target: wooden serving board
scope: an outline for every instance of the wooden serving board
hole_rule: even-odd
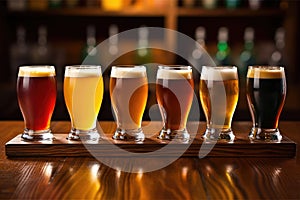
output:
[[[296,143],[283,135],[283,140],[279,143],[259,142],[251,143],[247,137],[248,133],[244,130],[249,130],[249,127],[245,128],[245,124],[238,124],[235,131],[236,139],[233,143],[217,142],[216,144],[204,142],[200,133],[203,133],[205,126],[201,123],[197,129],[198,133],[192,134],[193,139],[190,143],[186,144],[173,141],[162,141],[156,138],[157,134],[156,132],[150,132],[157,128],[144,128],[145,135],[148,137],[143,143],[139,143],[122,141],[111,140],[115,125],[112,123],[106,122],[103,127],[102,139],[96,142],[89,142],[73,141],[67,140],[68,133],[54,132],[55,141],[45,141],[41,142],[37,141],[30,142],[22,140],[21,135],[18,135],[5,144],[6,155],[9,157],[38,156],[63,156],[78,157],[83,156],[106,157],[132,157],[136,156],[151,157],[163,157],[174,156],[178,157],[182,156],[189,157],[203,157],[207,156],[212,157],[294,157],[296,152]],[[189,127],[197,125],[192,123],[191,123]],[[158,127],[159,123],[154,126]]]

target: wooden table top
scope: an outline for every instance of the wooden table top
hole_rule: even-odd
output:
[[[104,163],[92,157],[19,157],[7,158],[5,154],[5,144],[23,130],[23,121],[0,121],[0,199],[119,199],[275,199],[300,199],[300,159],[298,146],[295,158],[227,157],[207,157],[203,158],[193,157],[181,157],[162,169],[149,172],[144,172],[142,168],[136,173],[125,172],[109,167],[120,161],[116,158],[107,158]],[[283,122],[280,123],[280,132],[300,145],[300,122]],[[52,122],[52,132],[69,132],[70,122]],[[233,122],[233,130],[250,130],[251,122]],[[115,127],[113,122],[102,122],[103,126]],[[165,158],[153,158],[148,164],[161,161]],[[124,165],[128,162],[124,161]]]

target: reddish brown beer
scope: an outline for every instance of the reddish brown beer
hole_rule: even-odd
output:
[[[186,125],[190,109],[192,104],[194,91],[194,84],[192,76],[192,68],[188,66],[160,66],[157,73],[156,92],[156,96],[159,107],[164,125],[158,137],[160,139],[178,139],[181,141],[185,142],[189,140],[190,136],[186,128]]]
[[[173,130],[181,130],[186,127],[186,122],[189,113],[193,98],[193,90],[194,84],[193,79],[173,79],[175,80],[170,79],[166,80],[162,79],[157,79],[156,89],[157,99],[158,103],[161,107],[162,112],[165,117],[165,128]]]
[[[20,67],[19,72],[17,83],[17,88],[18,100],[19,104],[25,123],[25,130],[34,132],[50,130],[50,122],[51,118],[54,108],[56,100],[56,85],[55,72],[53,67]]]

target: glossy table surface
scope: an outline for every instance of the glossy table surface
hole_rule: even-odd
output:
[[[207,157],[203,158],[193,157],[183,157],[176,159],[170,164],[160,169],[148,172],[141,167],[137,172],[133,163],[125,161],[127,172],[122,171],[122,166],[116,167],[115,163],[121,164],[119,158],[108,158],[104,161],[90,157],[19,157],[7,158],[5,154],[5,143],[20,133],[23,128],[23,121],[0,121],[0,199],[300,199],[300,159],[298,146],[295,158],[270,158],[252,157],[248,158],[236,157]],[[300,145],[300,122],[280,122],[280,132]],[[52,131],[69,132],[70,122],[52,122]],[[251,123],[239,122],[233,122],[233,130],[250,130]],[[154,163],[164,162],[163,158],[154,158],[148,161],[150,165]],[[104,123],[104,126],[113,126],[115,123]],[[131,167],[134,173],[128,172]]]

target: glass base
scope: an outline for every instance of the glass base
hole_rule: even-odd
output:
[[[125,129],[117,128],[117,129],[114,134],[112,138],[116,140],[123,140],[130,141],[143,142],[145,140],[145,136],[141,128],[135,129]]]
[[[249,132],[249,139],[252,141],[265,141],[276,142],[280,142],[282,139],[282,135],[280,133],[279,129],[266,129],[254,127],[251,130],[250,134]]]
[[[190,138],[190,135],[186,129],[185,127],[184,129],[180,130],[163,129],[160,132],[158,139],[165,140],[174,140],[185,143],[189,142]]]
[[[26,129],[24,129],[24,131],[21,137],[22,139],[29,140],[52,140],[54,138],[52,133],[50,129],[45,130],[37,131]]]
[[[96,128],[88,130],[81,130],[73,128],[72,128],[69,134],[67,139],[72,140],[90,141],[96,141],[100,140],[100,135],[97,130]]]
[[[235,136],[232,131],[231,128],[227,129],[209,128],[208,127],[203,135],[203,137],[205,140],[222,141],[222,140],[224,141],[233,142],[235,138]]]

